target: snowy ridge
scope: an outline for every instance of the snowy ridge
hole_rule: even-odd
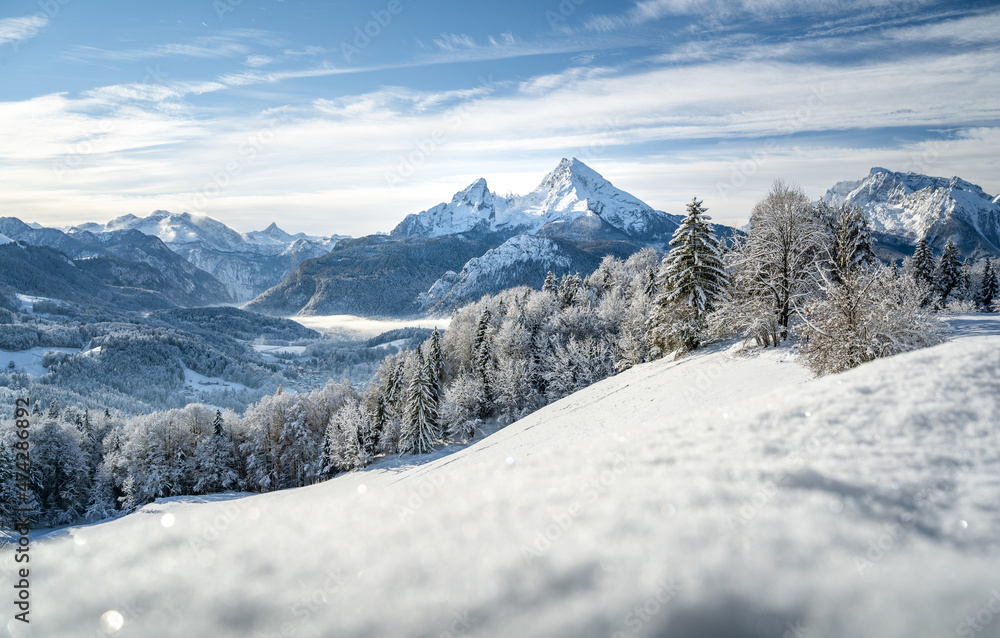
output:
[[[842,637],[955,635],[957,626],[986,606],[996,588],[1000,487],[997,482],[1000,398],[1000,336],[976,336],[865,365],[848,373],[811,381],[786,348],[770,349],[747,356],[718,348],[679,360],[648,363],[578,392],[450,456],[430,455],[409,466],[396,459],[310,487],[228,500],[221,497],[165,499],[125,518],[55,534],[38,543],[38,569],[48,577],[31,591],[41,610],[35,635],[76,636],[110,610],[140,610],[125,616],[129,636],[191,635],[240,636],[296,631],[294,635],[443,635],[459,619],[468,623],[462,634],[517,636],[781,636],[791,625],[802,635]],[[262,586],[261,573],[271,582],[300,583],[289,587]]]
[[[874,231],[906,236],[912,240],[927,238],[935,245],[942,244],[948,237],[965,244],[966,251],[971,251],[977,243],[983,248],[996,252],[1000,250],[1000,196],[994,197],[984,192],[981,188],[958,177],[946,178],[934,177],[913,173],[899,173],[875,166],[868,176],[860,180],[839,182],[825,194],[824,200],[833,205],[846,203],[859,205],[866,211]]]
[[[424,309],[429,310],[437,306],[446,307],[456,306],[467,301],[473,301],[481,296],[484,290],[494,290],[504,282],[515,278],[519,268],[536,261],[545,270],[568,270],[573,262],[572,258],[565,254],[556,242],[548,238],[526,235],[517,235],[498,247],[490,250],[481,257],[475,258],[467,262],[460,273],[449,271],[434,283],[427,293],[420,295],[418,301]]]
[[[175,214],[158,209],[145,218],[130,214],[115,219],[104,225],[90,223],[75,227],[77,231],[88,230],[97,234],[129,229],[160,238],[170,249],[186,258],[197,267],[209,272],[225,285],[236,300],[247,301],[279,282],[305,260],[321,256],[329,252],[341,237],[316,237],[300,233],[292,235],[282,230],[274,222],[264,230],[241,234],[219,221],[207,216],[188,213]]]
[[[539,234],[549,224],[573,221],[586,216],[597,216],[610,227],[630,237],[641,238],[648,235],[661,235],[677,226],[673,217],[654,210],[639,199],[615,187],[598,173],[579,160],[563,159],[555,169],[545,177],[536,189],[524,196],[503,197],[489,191],[486,180],[480,179],[455,195],[450,203],[443,203],[431,209],[407,216],[391,233],[396,237],[435,237],[464,233]]]

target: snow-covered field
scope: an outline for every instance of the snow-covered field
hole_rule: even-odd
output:
[[[450,323],[450,317],[440,318],[401,320],[381,320],[349,315],[303,316],[288,317],[306,327],[328,335],[346,338],[359,339],[368,339],[391,330],[408,327],[415,327],[445,330]]]
[[[171,499],[119,520],[57,532],[32,545],[33,636],[268,636],[671,636],[700,638],[1000,636],[1000,326],[995,315],[966,327],[973,333],[940,346],[868,364],[849,373],[813,380],[786,347],[745,355],[720,347],[680,360],[646,364],[581,391],[451,455],[396,459],[307,488],[232,499]]]
[[[6,370],[12,360],[15,365],[15,370],[36,377],[44,375],[48,370],[42,366],[42,359],[47,352],[57,352],[74,353],[81,352],[81,348],[68,348],[36,347],[27,350],[15,351],[0,350],[0,365]]]

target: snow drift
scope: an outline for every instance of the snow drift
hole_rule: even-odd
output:
[[[648,363],[578,392],[452,455],[394,460],[311,487],[229,500],[194,498],[156,502],[123,519],[55,533],[32,547],[34,636],[89,636],[117,628],[120,636],[672,636],[711,637],[1000,635],[1000,618],[980,614],[997,594],[1000,562],[1000,333],[995,318],[975,322],[967,338],[870,364],[841,375],[812,380],[786,347],[742,355],[721,347],[677,360]]]

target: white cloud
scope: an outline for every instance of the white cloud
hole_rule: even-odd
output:
[[[1000,52],[986,40],[997,16],[988,16],[979,25],[968,23],[968,44],[951,53],[867,57],[868,63],[837,64],[801,61],[837,44],[831,37],[769,45],[728,42],[742,48],[738,60],[690,55],[683,65],[666,65],[660,60],[639,60],[626,67],[572,68],[503,87],[478,86],[435,92],[396,87],[275,106],[259,116],[225,115],[184,102],[186,94],[300,78],[360,71],[324,65],[269,73],[252,69],[208,82],[120,85],[93,90],[77,100],[58,94],[26,102],[0,103],[0,169],[13,187],[0,192],[0,208],[43,221],[61,209],[98,219],[162,208],[185,211],[216,173],[236,167],[222,193],[210,200],[203,211],[229,222],[295,216],[301,227],[320,232],[360,234],[392,228],[404,215],[434,205],[482,175],[495,190],[529,190],[562,156],[577,155],[633,194],[674,213],[694,194],[704,197],[718,221],[736,221],[776,176],[797,180],[815,197],[836,180],[861,177],[873,164],[902,169],[930,143],[868,142],[865,131],[882,127],[960,129],[962,133],[939,150],[923,172],[960,175],[996,192],[1000,160],[995,154],[1000,128],[976,124],[996,122],[1000,87],[994,80]],[[963,29],[959,22],[906,32],[885,31],[890,42],[940,41]],[[723,200],[717,184],[730,182],[733,169],[748,161],[759,164],[741,185]],[[870,47],[872,36],[862,34],[841,40],[848,49]],[[386,178],[403,167],[410,173],[394,190]],[[53,165],[70,163],[75,164],[54,180]],[[494,50],[492,43],[455,56]],[[768,139],[766,158],[756,162]],[[113,131],[100,130],[110,120]]]
[[[48,20],[45,16],[39,15],[0,19],[0,44],[29,39],[39,34],[48,24]]]
[[[472,49],[476,47],[476,43],[471,36],[463,34],[442,34],[442,36],[432,41],[440,48],[447,51],[454,51],[458,49]]]
[[[75,60],[112,60],[129,61],[167,57],[228,58],[242,57],[250,53],[250,44],[278,45],[281,41],[265,31],[252,29],[235,29],[212,36],[197,38],[189,42],[158,44],[136,49],[112,50],[88,46],[76,46],[65,56]]]
[[[649,22],[673,16],[691,16],[714,21],[731,21],[745,18],[770,20],[793,16],[809,16],[840,15],[853,12],[892,11],[897,10],[900,4],[897,0],[638,0],[627,10],[621,13],[592,16],[586,23],[589,29],[597,31],[611,31],[640,25]],[[912,9],[927,4],[931,0],[914,0],[907,5]]]
[[[255,67],[261,67],[275,62],[275,58],[264,55],[255,54],[247,57],[244,63],[248,66]]]

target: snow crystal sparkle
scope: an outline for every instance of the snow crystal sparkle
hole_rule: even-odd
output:
[[[115,633],[121,630],[124,625],[125,620],[121,613],[115,610],[109,610],[102,615],[101,620],[101,626],[106,632]]]

